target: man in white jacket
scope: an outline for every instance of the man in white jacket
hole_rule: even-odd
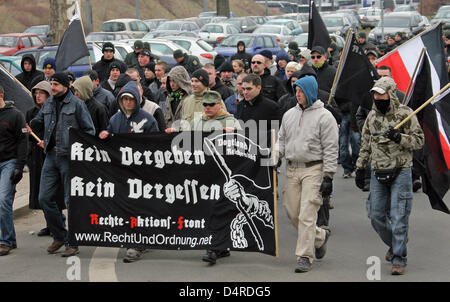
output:
[[[338,126],[332,114],[324,107],[324,103],[317,99],[318,87],[316,79],[312,76],[307,76],[297,80],[294,84],[298,104],[286,112],[282,120],[281,128],[278,135],[277,149],[279,157],[285,157],[287,162],[286,182],[284,196],[284,203],[288,216],[293,224],[298,230],[298,236],[296,249],[297,265],[295,272],[299,273],[310,271],[314,257],[319,260],[325,256],[327,240],[330,235],[329,231],[316,226],[317,212],[322,203],[322,197],[331,195],[332,189],[332,179],[337,169],[338,147]]]

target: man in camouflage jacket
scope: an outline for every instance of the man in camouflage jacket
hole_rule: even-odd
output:
[[[421,148],[424,143],[424,135],[415,115],[396,131],[394,127],[406,118],[412,111],[409,107],[401,105],[396,94],[396,85],[393,79],[389,77],[383,77],[376,82],[371,90],[373,95],[374,103],[365,123],[362,132],[360,153],[356,165],[357,169],[355,181],[358,187],[362,189],[364,185],[364,176],[365,170],[369,164],[372,169],[368,210],[372,225],[383,241],[389,248],[385,258],[393,264],[391,274],[396,275],[404,274],[407,258],[406,244],[408,236],[408,222],[412,204],[412,181],[411,171],[413,151]]]

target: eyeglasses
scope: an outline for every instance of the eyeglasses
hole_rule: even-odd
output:
[[[203,103],[203,106],[206,107],[212,107],[216,105],[218,103]]]
[[[263,64],[263,62],[259,61],[252,61],[251,64],[254,64],[252,65],[257,64],[260,65],[258,64]]]
[[[322,55],[319,55],[315,56],[311,56],[311,59],[317,59],[315,58],[319,59],[323,56]]]

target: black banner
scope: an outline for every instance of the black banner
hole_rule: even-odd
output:
[[[273,186],[270,152],[270,139],[250,139],[242,133],[221,133],[184,132],[172,135],[162,134],[147,135],[143,134],[117,134],[104,141],[71,128],[70,133],[70,168],[71,190],[69,221],[69,242],[74,245],[168,249],[227,249],[245,251],[256,251],[275,256],[275,230]]]

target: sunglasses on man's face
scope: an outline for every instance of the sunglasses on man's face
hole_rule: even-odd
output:
[[[315,58],[319,59],[323,56],[322,55],[319,55],[315,56],[311,56],[312,59],[317,59]]]
[[[256,64],[260,65],[258,64],[263,64],[263,62],[259,61],[253,61],[250,63],[254,65]]]
[[[216,105],[218,103],[203,103],[203,106],[206,107],[212,107]]]

